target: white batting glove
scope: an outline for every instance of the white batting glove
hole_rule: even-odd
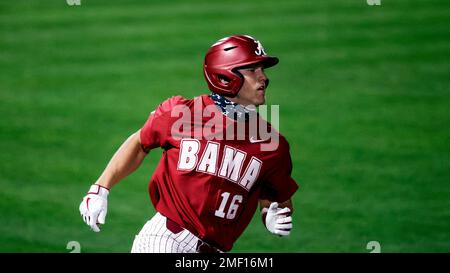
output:
[[[278,202],[273,202],[268,209],[266,208],[262,209],[262,214],[267,213],[265,217],[265,223],[266,227],[271,233],[282,236],[288,236],[293,226],[292,223],[292,217],[289,215],[291,211],[288,207],[282,208],[278,208]]]
[[[95,232],[99,232],[100,230],[97,224],[105,224],[105,220],[107,212],[107,197],[110,191],[106,188],[95,184],[90,187],[90,188],[87,194],[83,199],[79,207],[80,213],[85,223]]]

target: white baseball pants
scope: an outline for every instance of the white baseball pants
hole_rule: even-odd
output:
[[[156,215],[149,220],[135,238],[132,246],[131,253],[197,253],[197,245],[199,242],[199,238],[194,235],[186,229],[184,229],[176,234],[167,229],[166,222],[168,219],[157,211]]]

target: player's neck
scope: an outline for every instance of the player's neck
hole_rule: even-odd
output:
[[[216,105],[222,112],[225,115],[232,119],[239,121],[248,121],[249,119],[250,114],[255,113],[256,113],[256,107],[247,107],[238,103],[234,102],[231,100],[223,96],[213,93],[210,96]]]

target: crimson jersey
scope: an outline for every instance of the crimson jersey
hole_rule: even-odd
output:
[[[163,148],[163,155],[150,181],[149,188],[150,197],[156,210],[190,231],[201,239],[224,251],[229,251],[237,239],[248,225],[252,218],[258,205],[258,199],[268,199],[272,201],[282,202],[287,200],[294,194],[298,187],[296,183],[291,177],[292,166],[288,144],[284,137],[277,133],[279,141],[275,150],[264,151],[261,147],[265,141],[255,141],[254,136],[249,136],[248,125],[243,137],[238,138],[236,134],[232,137],[217,137],[231,126],[238,129],[237,122],[224,115],[209,96],[205,95],[190,100],[177,96],[164,101],[150,116],[140,132],[141,143],[145,149]],[[182,114],[193,113],[191,117],[179,121]],[[212,117],[219,121],[210,129]],[[203,132],[201,137],[194,132]],[[271,124],[266,123],[269,129]],[[198,110],[199,105],[202,110]]]

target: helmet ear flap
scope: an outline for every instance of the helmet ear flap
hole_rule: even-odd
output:
[[[205,69],[204,72],[205,77],[207,80],[208,84],[214,88],[214,92],[223,95],[231,97],[235,97],[240,89],[243,83],[243,76],[239,72],[235,71],[230,71],[215,69]]]
[[[233,80],[228,76],[221,73],[214,73],[213,76],[215,79],[216,84],[218,88],[224,89],[228,89],[231,88],[232,82]]]
[[[231,79],[224,75],[219,74],[218,76],[217,74],[218,79],[222,84],[227,85],[231,82]]]

